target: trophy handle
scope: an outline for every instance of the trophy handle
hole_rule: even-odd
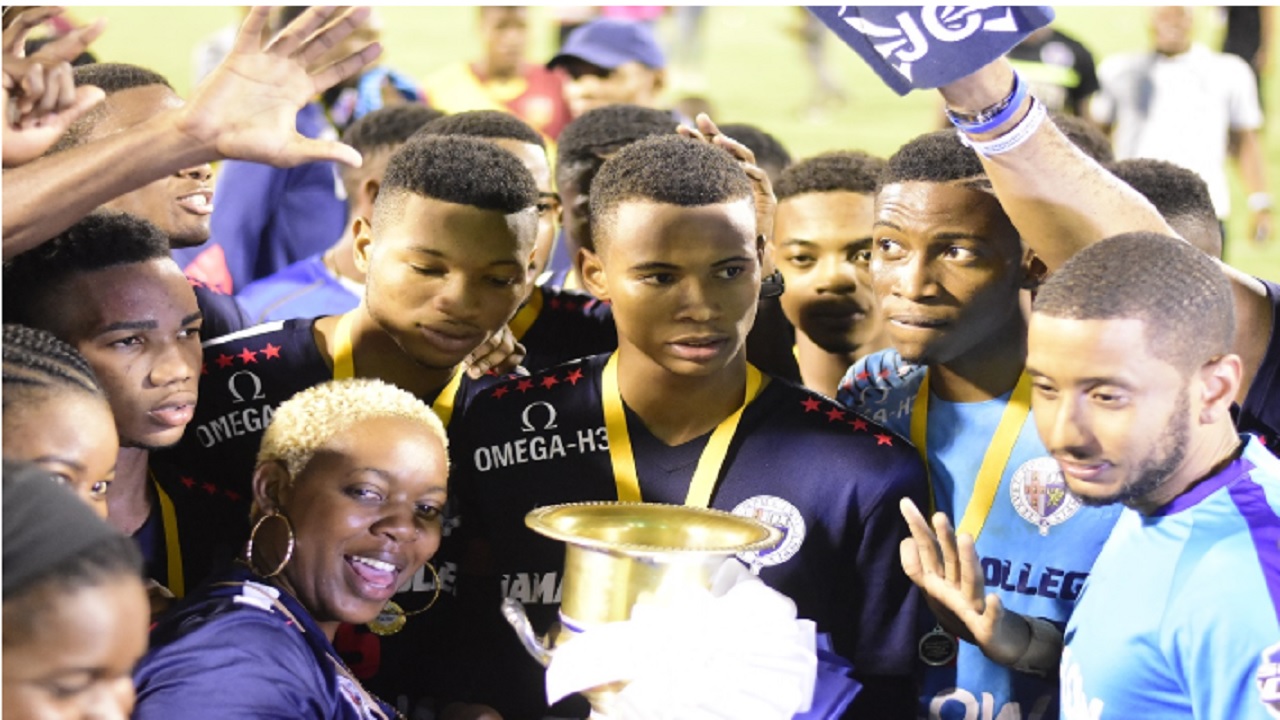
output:
[[[544,667],[548,666],[552,658],[553,652],[548,650],[543,639],[536,634],[521,603],[513,598],[507,598],[502,601],[501,609],[503,616],[516,632],[518,638],[528,653]]]

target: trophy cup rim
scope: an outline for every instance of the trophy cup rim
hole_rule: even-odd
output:
[[[525,515],[526,526],[544,536],[581,547],[636,556],[689,555],[714,553],[727,555],[771,549],[781,542],[783,535],[779,529],[755,519],[714,509],[657,503],[596,501],[558,504],[536,508]],[[682,522],[701,523],[721,529],[728,529],[745,537],[738,542],[697,545],[675,545],[636,543],[581,535],[565,525],[583,526],[592,520],[621,523],[629,521],[634,525],[650,522],[673,524]]]

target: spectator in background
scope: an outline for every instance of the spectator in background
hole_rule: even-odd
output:
[[[229,24],[206,36],[193,46],[191,57],[193,86],[200,82],[217,67],[234,46],[240,26],[247,16],[251,6],[241,6],[237,8],[238,17],[236,22]]]
[[[546,64],[549,69],[562,69],[565,75],[565,94],[572,116],[576,118],[591,110],[608,105],[629,104],[658,109],[665,86],[665,57],[650,27],[643,23],[609,19],[600,19],[589,22],[572,32],[558,54]]]
[[[1254,71],[1259,91],[1260,103],[1262,103],[1262,77],[1266,74],[1274,35],[1274,9],[1270,7],[1246,6],[1228,6],[1223,8],[1225,19],[1225,30],[1222,52],[1239,56],[1247,62]]]
[[[525,7],[488,6],[480,8],[478,13],[480,36],[484,48],[482,56],[476,61],[451,64],[428,76],[424,85],[432,105],[449,114],[474,110],[500,110],[513,113],[548,138],[554,140],[570,119],[569,105],[565,102],[561,76],[540,65],[525,62],[529,43],[529,9]]]
[[[1186,7],[1162,7],[1152,10],[1153,49],[1109,57],[1098,67],[1101,89],[1090,106],[1093,119],[1111,130],[1117,158],[1147,157],[1166,160],[1192,170],[1207,181],[1220,221],[1230,216],[1230,197],[1224,165],[1229,153],[1237,163],[1248,195],[1251,239],[1264,243],[1271,235],[1271,197],[1267,188],[1265,165],[1259,132],[1263,120],[1254,77],[1248,65],[1237,57],[1212,51],[1192,42],[1193,10]]]
[[[1051,27],[1046,26],[1035,31],[1010,51],[1007,57],[1030,85],[1031,91],[1049,110],[1082,117],[1086,115],[1088,100],[1099,88],[1094,58],[1091,52],[1076,39]]]
[[[746,123],[726,123],[718,125],[724,134],[747,146],[755,156],[756,164],[765,171],[772,183],[777,183],[782,171],[792,164],[792,158],[789,152],[775,136],[757,126]]]

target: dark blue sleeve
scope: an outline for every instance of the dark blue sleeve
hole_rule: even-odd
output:
[[[206,622],[203,626],[149,652],[136,669],[137,701],[132,720],[221,720],[227,718],[286,719],[331,717],[331,699],[316,657],[304,643],[298,630],[285,624],[283,618],[248,608],[232,611]]]
[[[202,340],[207,340],[239,331],[251,325],[246,313],[234,297],[220,293],[201,284],[192,285],[203,317],[203,325],[201,331]]]

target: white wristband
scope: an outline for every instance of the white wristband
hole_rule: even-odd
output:
[[[1011,667],[1015,670],[1051,678],[1057,672],[1063,646],[1063,634],[1054,624],[1044,619],[1027,616],[1025,619],[1029,627],[1031,636],[1027,649]]]
[[[978,153],[986,157],[990,157],[1008,152],[1020,146],[1037,131],[1047,116],[1047,109],[1036,98],[1032,97],[1030,110],[1011,130],[991,141],[980,141],[972,139],[962,132],[959,133],[962,142],[972,148]]]
[[[1256,192],[1250,194],[1247,199],[1247,203],[1250,210],[1255,213],[1271,209],[1273,205],[1272,196],[1266,192]]]

